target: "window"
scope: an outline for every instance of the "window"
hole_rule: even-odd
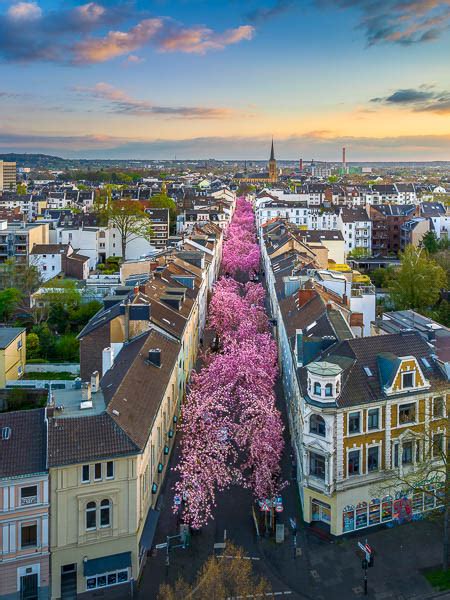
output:
[[[315,382],[314,385],[314,394],[320,396],[321,394],[321,384],[317,382]]]
[[[111,524],[111,504],[109,500],[105,499],[101,501],[100,510],[100,527],[109,527]]]
[[[94,467],[94,480],[101,480],[102,476],[102,463],[96,463]]]
[[[435,458],[442,458],[444,450],[444,434],[442,433],[437,433],[433,435],[432,454],[434,459]]]
[[[32,524],[22,525],[21,530],[21,548],[24,548],[37,546],[37,522]]]
[[[442,397],[437,397],[433,399],[433,417],[434,419],[443,418],[445,415],[445,407],[444,398]]]
[[[86,586],[87,590],[88,590],[120,584],[128,581],[129,577],[128,570],[119,570],[121,571],[112,572],[94,576],[86,578]]]
[[[368,449],[367,460],[368,472],[378,471],[379,469],[379,448],[380,447],[377,446],[373,447],[369,447]]]
[[[413,460],[413,442],[411,441],[409,442],[405,442],[403,443],[402,456],[402,464],[404,465],[408,464],[412,464]]]
[[[319,415],[313,414],[310,418],[310,433],[311,433],[325,437],[326,433],[325,420]]]
[[[413,388],[414,386],[414,377],[415,373],[413,372],[408,372],[406,373],[402,373],[402,388],[404,389]]]
[[[22,487],[20,491],[21,497],[21,505],[23,506],[31,504],[36,504],[38,499],[37,496],[37,485],[32,486]]]
[[[82,483],[85,483],[90,481],[90,469],[89,465],[83,465],[82,468]]]
[[[96,503],[94,502],[89,502],[86,506],[86,528],[87,530],[91,530],[96,529]]]
[[[17,349],[19,350],[21,349],[23,344],[22,345],[22,340],[18,340],[17,345]]]
[[[399,444],[397,443],[395,443],[393,449],[394,450],[393,455],[393,461],[394,467],[398,467],[399,465]]]
[[[399,405],[399,424],[411,423],[415,422],[415,416],[416,408],[415,403],[411,403],[407,404]]]
[[[360,412],[349,413],[348,427],[349,433],[350,434],[360,433],[360,427],[361,423]]]
[[[379,410],[380,409],[376,408],[374,409],[370,409],[368,410],[367,419],[367,429],[370,430],[375,430],[379,429]]]
[[[113,461],[108,461],[106,464],[106,478],[109,479],[114,478],[114,465]]]
[[[360,450],[353,450],[348,453],[348,472],[349,476],[354,475],[358,475],[360,472]]]
[[[333,387],[331,383],[327,383],[325,387],[325,396],[330,397],[333,395]]]
[[[318,478],[324,480],[325,478],[325,456],[312,452],[310,452],[310,475]]]

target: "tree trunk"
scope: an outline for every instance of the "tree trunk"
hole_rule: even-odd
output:
[[[124,262],[126,258],[126,251],[127,241],[125,237],[122,237],[121,243],[122,247],[122,258]]]

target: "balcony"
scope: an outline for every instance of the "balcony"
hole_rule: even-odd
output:
[[[37,495],[32,496],[22,497],[20,503],[21,506],[26,506],[33,505],[38,503],[38,499]]]

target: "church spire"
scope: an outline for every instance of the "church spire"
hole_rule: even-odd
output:
[[[273,137],[272,136],[271,152],[270,156],[270,160],[273,161],[275,160],[274,149]]]

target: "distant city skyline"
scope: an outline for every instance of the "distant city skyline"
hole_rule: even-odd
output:
[[[343,144],[348,148],[348,161],[450,160],[450,79],[446,57],[450,46],[450,0],[388,0],[375,5],[369,0],[250,0],[242,4],[234,0],[180,0],[71,2],[10,0],[0,3],[0,67],[4,84],[0,86],[0,152],[41,152],[69,158],[103,158],[170,159],[177,158],[266,159],[273,134],[277,158],[338,161]]]

